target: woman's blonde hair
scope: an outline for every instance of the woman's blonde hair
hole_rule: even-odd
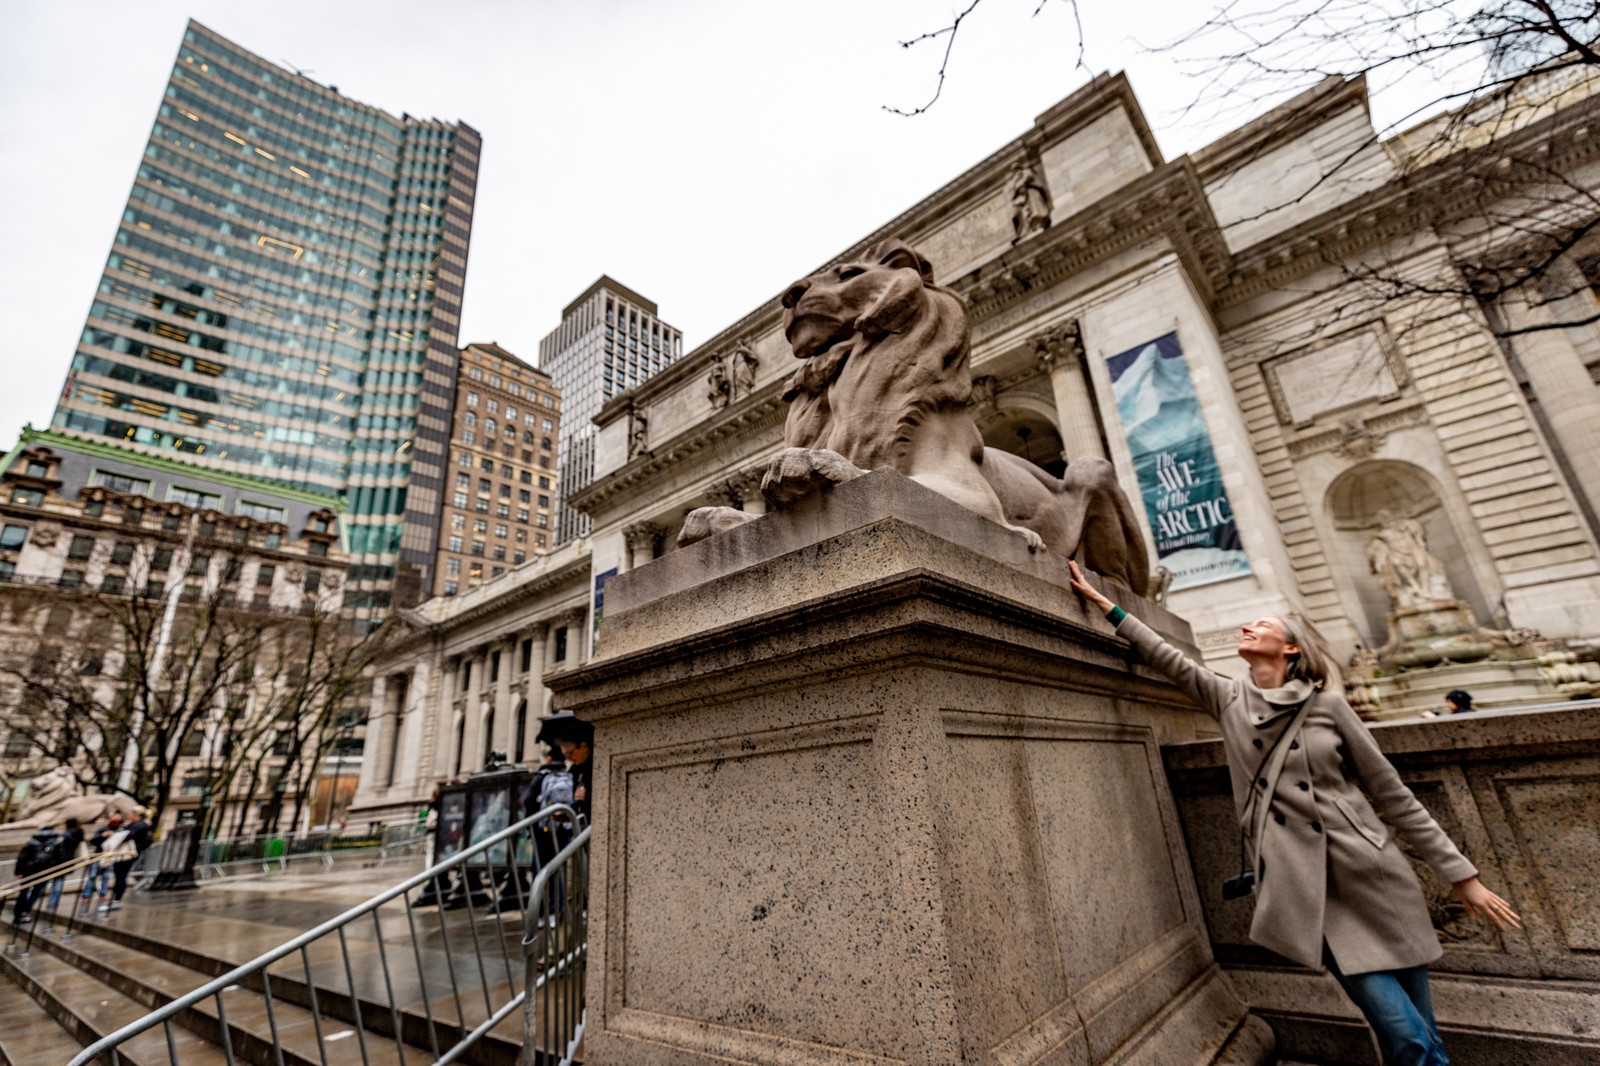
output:
[[[1285,642],[1298,646],[1299,652],[1289,657],[1286,680],[1304,679],[1319,687],[1326,686],[1332,681],[1329,656],[1325,642],[1321,635],[1311,623],[1298,613],[1292,613],[1276,618],[1282,629]]]

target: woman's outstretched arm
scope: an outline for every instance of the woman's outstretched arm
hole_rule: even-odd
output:
[[[1206,713],[1216,718],[1234,695],[1233,683],[1196,663],[1139,620],[1117,606],[1089,583],[1075,562],[1068,561],[1071,588],[1103,613],[1149,665],[1166,676]]]

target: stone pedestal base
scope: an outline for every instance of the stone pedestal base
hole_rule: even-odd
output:
[[[1128,661],[1125,646],[1068,591],[1060,559],[1028,553],[1021,539],[891,472],[844,484],[788,513],[766,516],[611,580],[596,660],[549,680],[558,703],[597,723],[586,1062],[597,1066],[746,1064],[1256,1064],[1271,1060],[1271,1031],[1248,1012],[1213,961],[1158,744],[1201,735],[1209,725],[1166,684]],[[1187,643],[1186,625],[1124,594],[1121,600]]]

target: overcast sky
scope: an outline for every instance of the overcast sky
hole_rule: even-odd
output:
[[[1190,0],[1084,1],[1087,70],[1079,66],[1072,8],[1060,1],[987,0],[962,27],[941,99],[925,116],[902,119],[882,106],[917,107],[933,93],[943,40],[904,50],[896,42],[945,24],[965,0],[641,0],[274,0],[5,1],[0,10],[0,201],[9,205],[7,254],[0,262],[5,329],[1,343],[0,447],[26,422],[47,425],[189,16],[269,60],[285,62],[363,102],[388,110],[469,122],[484,137],[461,341],[492,340],[533,362],[539,338],[557,325],[561,308],[604,272],[659,303],[662,318],[684,330],[686,351],[1027,129],[1033,118],[1101,70],[1126,70],[1168,158],[1196,148],[1238,123],[1238,117],[1179,116],[1198,87],[1131,38],[1153,43],[1192,25],[1204,9]]]

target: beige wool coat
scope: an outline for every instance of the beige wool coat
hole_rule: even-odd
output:
[[[1244,812],[1251,790],[1262,788],[1252,775],[1303,704],[1304,723],[1290,744],[1268,803],[1251,805],[1247,834],[1257,878],[1250,936],[1256,943],[1313,969],[1321,969],[1324,940],[1342,972],[1354,974],[1429,964],[1443,954],[1420,885],[1393,836],[1397,831],[1447,884],[1478,874],[1403,782],[1366,727],[1342,696],[1297,680],[1280,689],[1260,690],[1248,678],[1230,679],[1200,666],[1130,615],[1117,628],[1147,663],[1170,679],[1221,726],[1237,812]]]

